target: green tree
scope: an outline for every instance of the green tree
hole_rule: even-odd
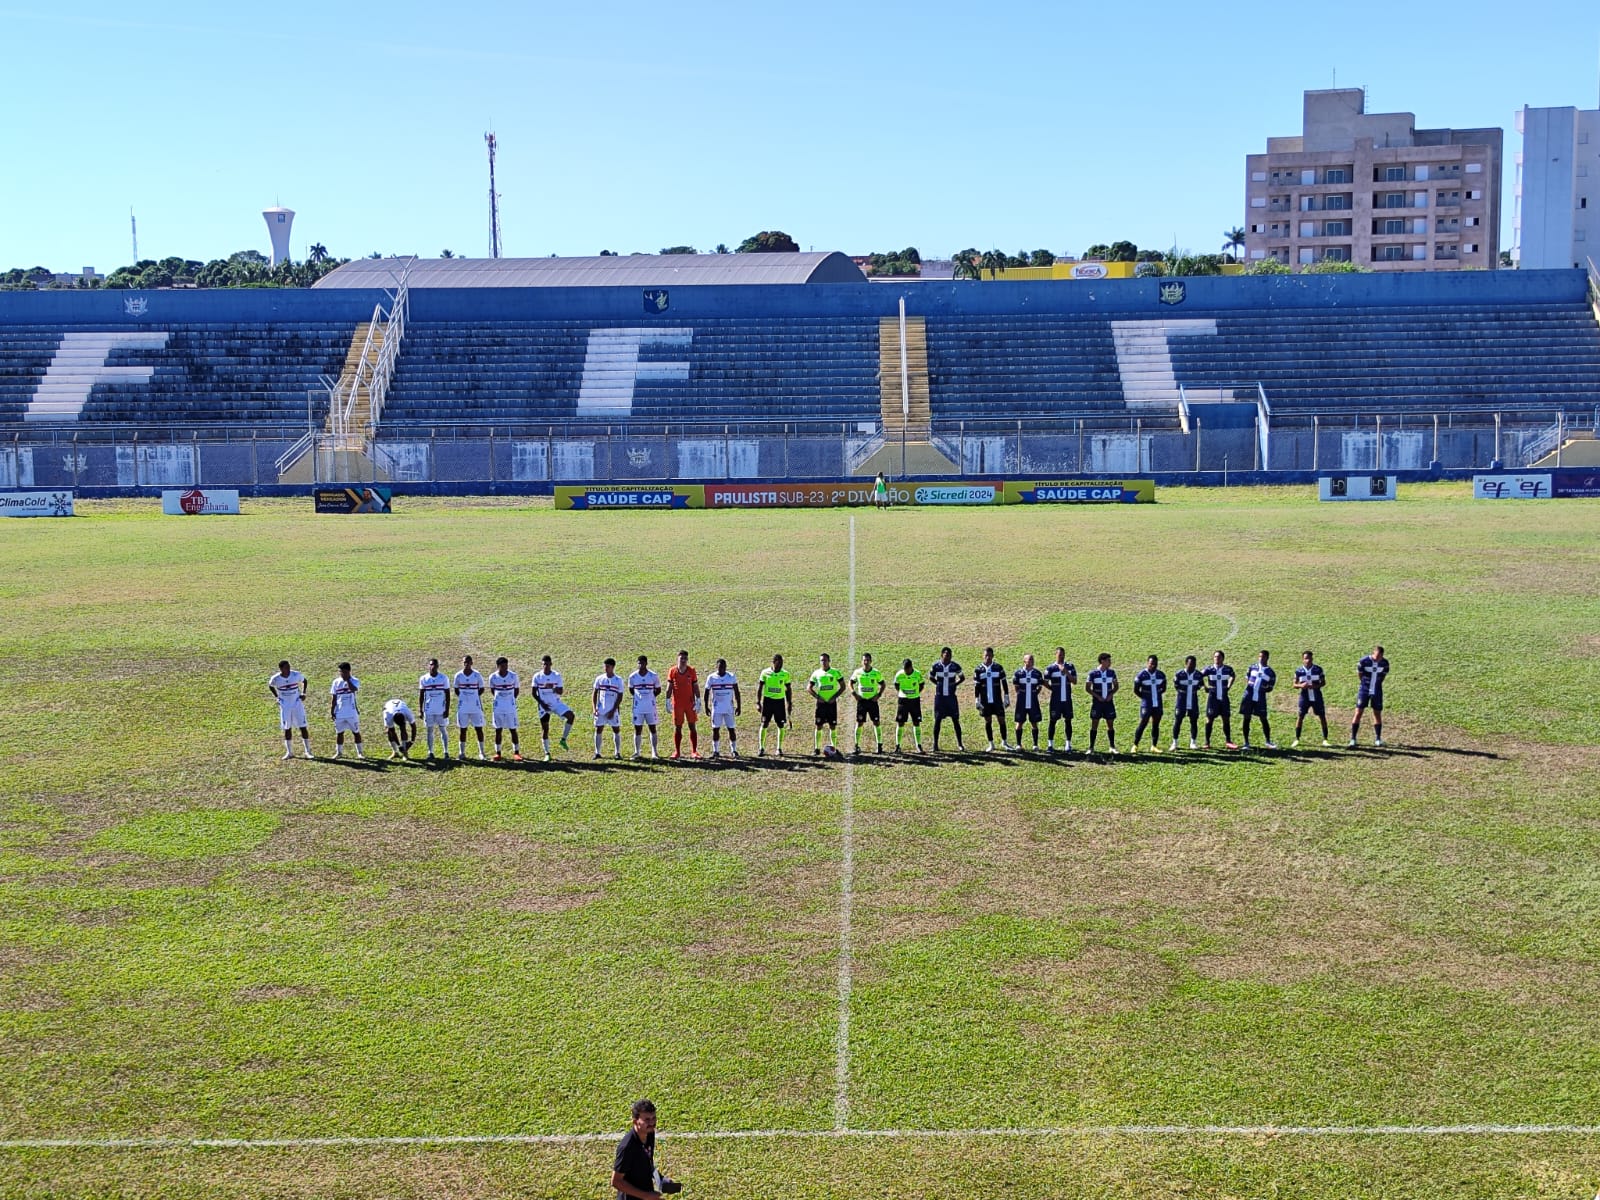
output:
[[[1031,252],[1030,259],[1032,265],[1046,267],[1053,265],[1057,258],[1051,251],[1044,249],[1037,249]]]
[[[1326,258],[1300,267],[1300,274],[1348,274],[1371,273],[1369,268],[1351,261],[1327,259]]]
[[[1020,250],[1014,255],[1006,255],[1006,264],[1008,268],[1021,268],[1031,265],[1028,252],[1024,250]]]
[[[1151,249],[1140,249],[1137,254],[1135,261],[1139,263],[1160,263],[1164,261],[1165,256],[1162,251]]]
[[[903,261],[920,265],[921,261],[920,253],[916,247],[907,247],[899,252],[898,257]]]
[[[790,235],[781,231],[763,231],[745,239],[737,248],[738,253],[765,252],[799,252],[799,246]]]
[[[1086,260],[1107,260],[1111,254],[1110,245],[1103,243],[1096,243],[1087,248],[1081,257]]]
[[[439,258],[444,259],[454,259],[455,255],[453,251],[447,248],[440,252]]]
[[[1244,270],[1244,274],[1253,276],[1264,275],[1287,275],[1292,273],[1290,266],[1274,258],[1268,257],[1254,262]]]
[[[718,243],[713,253],[720,255],[731,253],[727,245],[723,243]]]
[[[952,257],[952,277],[957,280],[967,279],[976,280],[981,278],[981,272],[978,264],[980,257],[979,252],[974,248],[970,247],[957,252]]]
[[[989,271],[991,279],[996,278],[999,273],[1003,273],[1007,267],[1007,255],[1001,250],[990,250],[984,252],[980,257],[978,265],[983,270]]]
[[[1108,249],[1108,260],[1114,262],[1133,262],[1137,260],[1138,247],[1131,241],[1122,240],[1112,243]]]
[[[1234,262],[1238,261],[1246,240],[1245,230],[1241,227],[1234,227],[1224,232],[1225,241],[1222,248],[1224,253],[1229,253]]]
[[[695,255],[699,253],[697,249],[690,245],[678,245],[664,248],[658,252],[662,255]]]
[[[328,261],[330,256],[326,247],[321,242],[312,244],[308,251],[308,261],[314,264],[320,264]]]

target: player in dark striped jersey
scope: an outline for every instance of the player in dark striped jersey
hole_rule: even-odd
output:
[[[1136,753],[1147,724],[1151,733],[1151,748],[1155,753],[1160,751],[1159,740],[1165,693],[1168,683],[1167,677],[1158,667],[1158,657],[1150,654],[1145,668],[1135,678],[1134,691],[1140,702],[1140,716],[1131,750]]]
[[[1098,668],[1088,673],[1086,689],[1091,698],[1089,746],[1089,753],[1093,754],[1100,722],[1105,721],[1109,752],[1113,754],[1119,753],[1115,745],[1114,725],[1116,717],[1114,696],[1120,687],[1116,672],[1111,666],[1111,654],[1102,652],[1098,657]]]
[[[1007,673],[1002,665],[995,661],[992,647],[986,647],[983,653],[983,659],[974,674],[975,696],[979,712],[984,718],[988,752],[994,750],[994,723],[998,721],[1001,750],[1010,750],[1005,738],[1009,686]]]
[[[1383,647],[1379,645],[1374,647],[1371,654],[1362,658],[1357,667],[1359,683],[1355,714],[1352,720],[1348,747],[1354,747],[1363,711],[1370,708],[1372,713],[1374,744],[1382,748],[1383,683],[1390,669],[1390,662],[1385,656]]]
[[[942,648],[939,659],[929,667],[928,678],[933,687],[934,697],[933,751],[938,752],[941,725],[947,719],[952,723],[959,751],[965,751],[959,717],[959,699],[957,690],[966,677],[960,664],[953,660],[951,648],[947,646]]]
[[[1298,694],[1298,716],[1292,747],[1298,747],[1304,721],[1309,711],[1316,715],[1321,725],[1323,746],[1329,746],[1325,701],[1323,695],[1326,680],[1323,668],[1314,662],[1313,652],[1308,649],[1302,653],[1302,663],[1295,671],[1294,686]]]
[[[1229,693],[1237,675],[1231,665],[1225,665],[1225,653],[1219,650],[1214,653],[1213,664],[1202,672],[1205,684],[1207,700],[1205,731],[1205,747],[1210,750],[1212,730],[1215,721],[1219,716],[1222,720],[1226,749],[1237,750],[1237,745],[1232,741]]]
[[[1047,752],[1053,754],[1055,749],[1054,740],[1058,720],[1065,723],[1064,751],[1070,753],[1072,749],[1073,692],[1078,682],[1078,677],[1075,665],[1067,661],[1064,647],[1057,646],[1055,661],[1045,669],[1045,677],[1050,699],[1050,714],[1047,741]]]
[[[1023,661],[1023,666],[1014,673],[1013,680],[1015,698],[1015,739],[1017,750],[1021,751],[1024,722],[1031,725],[1033,747],[1036,752],[1039,747],[1038,735],[1041,718],[1039,696],[1045,684],[1044,674],[1036,668],[1034,655],[1026,654]]]
[[[1184,717],[1188,716],[1190,729],[1189,748],[1193,751],[1197,746],[1199,710],[1199,697],[1205,688],[1204,674],[1197,668],[1197,658],[1191,655],[1185,657],[1183,669],[1173,675],[1174,709],[1170,750],[1176,751]]]
[[[1247,668],[1244,691],[1240,704],[1240,713],[1243,719],[1243,745],[1246,750],[1251,749],[1250,734],[1250,723],[1253,717],[1260,721],[1265,746],[1269,749],[1277,749],[1276,744],[1271,739],[1269,719],[1269,697],[1275,686],[1276,677],[1275,670],[1268,665],[1269,651],[1262,649],[1259,653],[1258,662]]]

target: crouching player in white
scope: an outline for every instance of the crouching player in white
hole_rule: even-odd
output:
[[[594,739],[594,759],[601,759],[603,729],[610,728],[613,736],[614,756],[620,760],[620,705],[626,683],[615,671],[615,660],[609,657],[604,660],[602,673],[594,679],[592,698],[595,728]]]
[[[486,684],[483,675],[475,670],[472,655],[465,655],[462,670],[453,677],[453,688],[457,701],[457,724],[459,732],[459,759],[466,760],[467,732],[469,727],[476,730],[478,746],[478,760],[485,761],[484,716],[482,697]]]
[[[715,671],[707,677],[703,700],[711,716],[712,738],[712,758],[721,758],[719,740],[720,732],[725,729],[728,735],[730,757],[738,758],[737,747],[736,721],[742,710],[742,700],[736,675],[728,670],[725,659],[717,659]]]
[[[633,750],[631,758],[637,759],[640,755],[643,729],[648,726],[652,760],[658,758],[658,734],[657,697],[661,689],[661,682],[658,674],[649,668],[647,656],[641,654],[638,658],[638,670],[627,679],[627,686],[632,698]]]
[[[303,673],[293,670],[288,660],[282,660],[278,665],[278,673],[269,679],[268,685],[280,708],[280,721],[285,747],[283,757],[286,761],[293,757],[292,746],[293,732],[298,729],[302,739],[304,757],[310,759],[314,757],[311,747],[305,705],[307,682]]]
[[[434,757],[435,730],[438,731],[442,756],[445,761],[449,760],[447,723],[449,715],[451,680],[439,671],[438,660],[432,657],[428,662],[428,671],[419,678],[419,707],[422,711],[427,745],[427,758],[431,761]]]
[[[357,703],[360,681],[353,676],[351,663],[347,661],[338,664],[339,674],[330,686],[330,717],[335,725],[336,739],[335,758],[341,757],[346,732],[353,734],[355,758],[364,758]]]
[[[409,759],[409,749],[416,739],[417,725],[413,712],[403,699],[392,698],[384,704],[383,716],[386,735],[392,748],[390,759]]]
[[[550,731],[551,716],[560,716],[564,722],[560,740],[561,749],[568,749],[568,739],[575,720],[575,712],[563,701],[564,684],[562,675],[554,670],[552,656],[546,655],[542,657],[543,669],[532,678],[532,690],[539,708],[543,754],[543,761],[551,762]]]
[[[510,735],[512,760],[522,762],[519,742],[517,700],[520,693],[520,681],[517,673],[509,669],[508,659],[503,656],[496,659],[496,671],[489,676],[488,684],[492,695],[492,716],[495,748],[494,761],[502,762],[502,735],[507,731]]]

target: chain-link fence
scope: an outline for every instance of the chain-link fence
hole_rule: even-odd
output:
[[[477,425],[469,424],[385,425],[363,451],[297,428],[135,428],[53,425],[13,427],[0,435],[0,487],[135,488],[193,486],[225,487],[378,481],[485,486],[587,481],[828,479],[868,474],[1035,478],[1100,474],[1118,476],[1253,472],[1465,470],[1523,466],[1560,450],[1569,435],[1596,432],[1596,411],[1444,411],[1433,413],[1260,414],[1245,405],[1238,414],[1192,418],[1186,431],[1175,417],[1118,415],[1080,419],[935,423],[927,437],[888,435],[873,423],[674,425]]]

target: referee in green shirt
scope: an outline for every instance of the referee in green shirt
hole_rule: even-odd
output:
[[[869,652],[862,655],[861,666],[852,673],[850,684],[851,690],[856,699],[856,721],[854,754],[861,754],[861,733],[863,725],[869,721],[872,725],[876,746],[875,753],[882,753],[880,702],[879,698],[885,687],[885,677],[873,667],[873,657]]]
[[[920,695],[924,685],[924,675],[914,668],[912,660],[908,658],[903,661],[903,667],[895,676],[893,682],[897,699],[896,723],[894,747],[897,754],[900,750],[902,730],[908,723],[911,727],[917,752],[924,753],[920,739],[921,706]]]
[[[832,668],[830,656],[825,653],[820,656],[820,666],[810,677],[807,688],[815,703],[815,728],[813,757],[821,753],[822,729],[827,726],[830,750],[836,750],[836,734],[838,697],[844,686],[843,673]]]
[[[782,757],[783,732],[792,712],[791,674],[783,668],[783,656],[779,654],[773,656],[772,666],[762,671],[758,681],[762,721],[758,737],[758,757],[765,756],[766,733],[769,724],[776,723],[776,755]]]

